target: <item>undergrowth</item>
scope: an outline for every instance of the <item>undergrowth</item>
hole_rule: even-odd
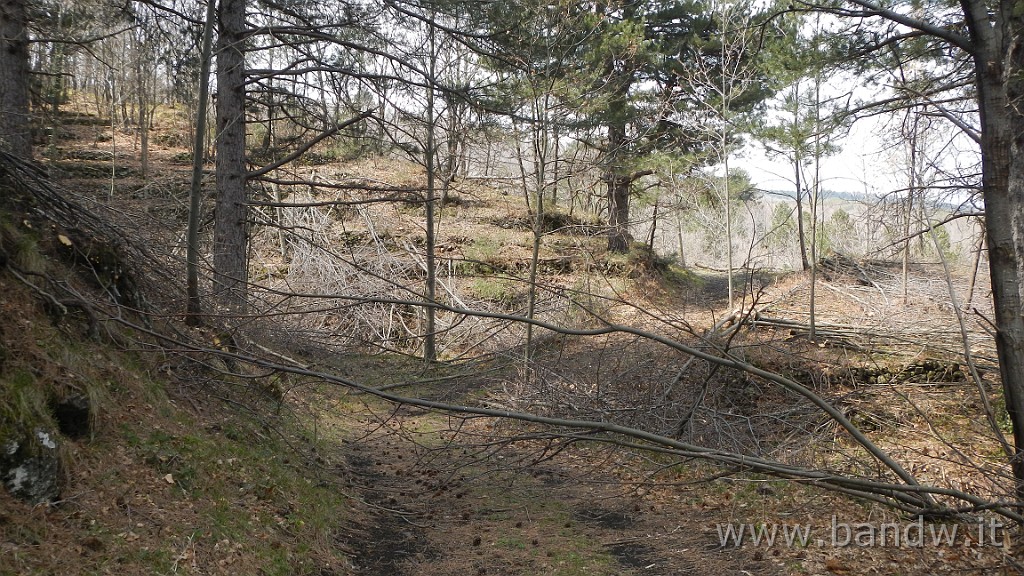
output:
[[[321,447],[304,419],[286,408],[270,415],[249,408],[264,397],[262,380],[218,383],[219,375],[199,363],[161,353],[148,354],[139,350],[156,350],[126,329],[107,324],[96,339],[85,338],[79,317],[52,315],[33,273],[73,279],[74,271],[40,251],[37,233],[9,215],[0,219],[0,252],[7,267],[0,272],[0,411],[0,441],[38,427],[56,431],[53,402],[72,394],[89,398],[92,433],[78,440],[60,436],[60,455],[63,468],[61,497],[55,502],[33,506],[0,492],[0,574],[169,574],[173,573],[236,574],[315,574],[344,572],[349,561],[335,541],[348,509],[348,499],[324,476],[325,461],[314,456]],[[115,342],[138,342],[134,352]]]

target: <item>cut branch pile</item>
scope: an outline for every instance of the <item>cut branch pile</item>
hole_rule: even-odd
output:
[[[869,274],[868,270],[853,259],[840,253],[834,253],[820,259],[818,264],[819,268],[826,273],[826,278],[831,279],[835,276],[848,276],[857,280],[857,282],[865,286],[877,286]]]
[[[836,346],[863,353],[896,355],[917,354],[923,351],[941,357],[958,357],[962,355],[962,345],[956,327],[942,328],[927,328],[915,327],[911,329],[895,325],[885,326],[877,323],[869,325],[856,325],[819,322],[815,324],[816,339],[820,344]],[[752,328],[763,328],[785,332],[790,339],[810,337],[810,327],[808,323],[792,319],[771,317],[763,314],[758,314],[747,317],[745,324]],[[974,358],[990,368],[996,366],[995,347],[979,346]],[[987,334],[977,342],[988,342]]]

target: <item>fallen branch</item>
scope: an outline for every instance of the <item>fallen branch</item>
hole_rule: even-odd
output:
[[[439,401],[397,395],[335,375],[237,353],[189,344],[153,331],[118,317],[115,321],[170,344],[181,350],[227,357],[259,368],[313,378],[363,392],[393,403],[465,415],[507,419],[538,424],[565,431],[548,433],[557,437],[612,444],[628,448],[706,460],[780,478],[803,482],[860,498],[878,502],[910,514],[938,517],[954,516],[989,509],[1016,522],[1024,522],[1024,517],[1014,510],[1016,503],[994,502],[959,490],[923,485],[917,482],[894,483],[787,464],[768,459],[695,445],[658,434],[609,422],[567,419],[513,411],[455,404]],[[782,376],[766,372],[731,358],[717,357],[658,335],[651,335],[651,339],[679,349],[690,349],[692,354],[734,368],[744,370],[773,381],[786,380]],[[575,334],[606,334],[611,332],[642,333],[639,329],[615,326],[587,330],[564,328],[533,320],[536,325],[558,331]],[[963,506],[948,506],[936,502],[933,496],[943,496],[963,502]],[[883,453],[880,462],[889,462],[902,469]],[[497,314],[484,314],[491,316],[508,316]]]

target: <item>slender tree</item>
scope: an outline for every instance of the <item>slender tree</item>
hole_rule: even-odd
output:
[[[759,61],[755,56],[762,36],[755,24],[752,7],[748,2],[711,1],[710,9],[715,16],[721,33],[701,44],[701,50],[705,57],[695,59],[695,63],[688,69],[687,79],[699,97],[694,98],[707,120],[703,127],[707,132],[709,161],[722,165],[725,177],[718,179],[725,212],[726,248],[729,307],[733,305],[735,299],[734,274],[734,262],[733,205],[737,191],[731,189],[730,160],[737,143],[737,134],[748,130],[749,120],[736,112],[744,107],[737,104],[760,100],[765,96]]]
[[[824,100],[818,97],[818,79],[824,76],[842,74],[843,45],[825,42],[803,13],[789,12],[772,19],[773,26],[783,34],[767,45],[762,57],[780,93],[773,106],[776,115],[754,125],[753,135],[763,144],[770,157],[782,159],[788,164],[796,209],[796,236],[802,270],[809,272],[811,265],[808,231],[810,220],[806,215],[814,186],[812,168],[824,157],[833,155],[841,149],[835,144],[847,131],[852,118],[848,113],[850,94],[842,91]]]
[[[427,181],[425,203],[425,295],[428,306],[424,307],[425,319],[425,327],[423,355],[425,361],[432,362],[437,361],[436,326],[436,310],[433,306],[436,300],[436,290],[437,284],[435,210],[437,180],[436,175],[437,151],[436,134],[437,130],[435,85],[437,81],[437,32],[434,23],[434,14],[426,24],[427,25],[426,114],[426,132],[424,159]]]
[[[189,324],[195,325],[199,323],[199,316],[202,312],[202,304],[199,288],[199,234],[202,206],[202,179],[206,148],[205,144],[209,93],[209,75],[211,66],[213,29],[216,16],[216,0],[207,0],[207,9],[203,29],[200,72],[197,79],[198,89],[198,103],[194,126],[193,158],[188,221],[186,239],[187,314],[186,319]]]

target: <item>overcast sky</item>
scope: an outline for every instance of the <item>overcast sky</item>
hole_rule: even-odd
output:
[[[891,155],[883,151],[883,140],[875,132],[881,129],[880,122],[863,120],[854,126],[850,133],[841,143],[843,149],[840,153],[825,159],[822,163],[822,182],[825,189],[838,192],[864,194],[881,194],[902,187],[898,182],[893,161],[886,157]],[[732,160],[732,164],[747,171],[758,188],[769,191],[774,190],[792,191],[794,187],[793,181],[792,166],[782,158],[768,158],[759,144],[751,142]]]

